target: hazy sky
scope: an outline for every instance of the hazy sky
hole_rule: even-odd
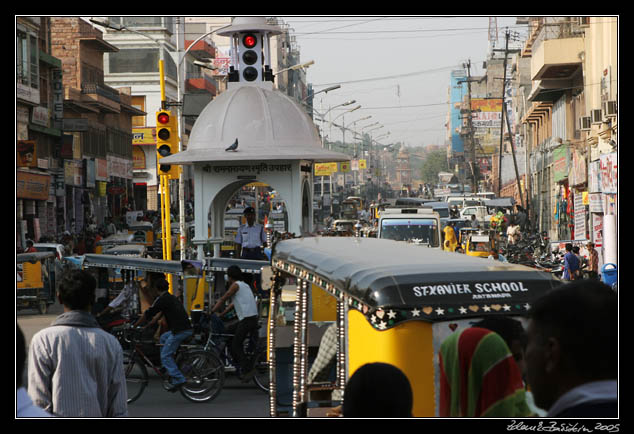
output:
[[[314,64],[307,69],[307,81],[313,85],[315,92],[335,84],[341,84],[341,89],[315,95],[314,108],[322,114],[332,107],[352,99],[356,100],[356,104],[332,110],[333,118],[360,103],[361,108],[335,121],[340,124],[343,118],[346,125],[370,115],[370,119],[356,122],[356,129],[378,122],[384,127],[370,132],[375,138],[390,132],[389,136],[378,139],[383,143],[402,142],[410,146],[443,144],[446,137],[447,95],[451,71],[471,59],[471,75],[482,75],[484,71],[482,67],[488,53],[489,16],[484,16],[292,16],[279,17],[292,28],[300,49],[301,63],[314,59]],[[526,26],[516,25],[515,16],[497,17],[498,37],[498,48],[503,48],[505,28],[525,34]],[[341,130],[334,128],[331,139],[341,140]],[[350,133],[346,133],[346,143],[350,138]]]

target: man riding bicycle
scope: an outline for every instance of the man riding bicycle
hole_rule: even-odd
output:
[[[160,342],[162,345],[160,353],[161,362],[166,369],[171,378],[170,384],[166,387],[168,391],[174,392],[180,388],[186,381],[184,376],[178,368],[174,359],[174,355],[181,343],[193,335],[193,329],[186,311],[179,299],[169,293],[169,284],[164,278],[158,280],[155,284],[156,289],[161,293],[153,303],[143,314],[140,319],[136,322],[135,326],[151,319],[153,320],[143,328],[146,328],[159,319],[157,315],[160,311],[165,318],[168,326],[168,331],[161,335]]]
[[[212,314],[220,309],[223,305],[225,301],[231,298],[231,304],[224,312],[228,311],[231,307],[235,308],[236,313],[239,319],[231,345],[231,354],[234,360],[236,360],[240,368],[239,377],[244,382],[249,381],[255,373],[255,369],[254,360],[250,360],[245,354],[243,344],[244,340],[252,333],[256,332],[258,327],[258,317],[257,307],[253,293],[249,285],[242,281],[242,273],[240,267],[233,265],[227,269],[227,273],[229,288],[218,301],[211,311]]]

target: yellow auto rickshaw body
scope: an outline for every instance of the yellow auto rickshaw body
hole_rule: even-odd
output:
[[[348,378],[365,363],[384,362],[398,367],[408,378],[414,395],[412,412],[415,417],[438,417],[439,382],[438,353],[442,342],[453,332],[468,327],[480,318],[493,315],[525,316],[532,301],[561,283],[548,273],[513,264],[503,264],[436,249],[426,249],[392,240],[369,238],[313,237],[280,241],[273,248],[271,263],[276,279],[272,289],[268,330],[271,377],[270,416],[324,416],[328,409],[341,403],[341,395]],[[307,378],[312,367],[319,342],[327,327],[337,327],[336,373],[325,383],[308,383]],[[287,314],[291,306],[281,300],[281,289],[290,281],[295,289],[294,315]],[[279,321],[279,309],[284,304],[286,309],[285,321]]]
[[[493,240],[488,233],[479,232],[475,233],[472,233],[469,235],[465,244],[465,253],[470,256],[487,258],[490,254],[491,250],[493,247]]]
[[[128,234],[132,234],[133,236],[132,242],[136,244],[141,244],[147,247],[152,247],[156,239],[156,236],[151,222],[139,221],[128,225]]]
[[[46,314],[49,305],[55,303],[55,297],[56,279],[55,264],[56,255],[52,252],[35,252],[31,253],[16,254],[16,261],[17,270],[16,279],[16,308],[37,308],[41,314]]]

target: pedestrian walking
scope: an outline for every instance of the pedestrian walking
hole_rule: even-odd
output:
[[[566,243],[565,247],[566,253],[564,256],[564,269],[563,280],[569,281],[577,279],[578,272],[580,268],[580,263],[578,258],[573,252],[573,245],[570,243]]]
[[[598,264],[598,253],[595,248],[595,245],[592,241],[587,244],[587,249],[589,253],[588,264],[588,277],[591,279],[598,280],[599,267]]]
[[[59,301],[64,307],[64,312],[55,319],[51,326],[40,331],[33,336],[30,347],[28,362],[28,390],[34,404],[57,416],[68,417],[124,417],[128,415],[126,382],[123,367],[123,352],[121,346],[115,337],[101,329],[95,318],[90,313],[95,297],[96,281],[91,274],[83,270],[73,270],[63,277],[58,292]]]

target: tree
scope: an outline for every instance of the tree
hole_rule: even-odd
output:
[[[436,150],[428,153],[421,166],[421,178],[425,183],[436,184],[438,183],[438,172],[445,172],[449,171],[446,150]]]

